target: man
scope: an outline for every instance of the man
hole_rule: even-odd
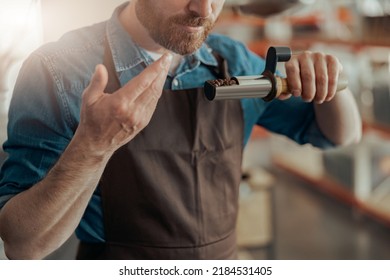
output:
[[[14,91],[9,117],[8,138],[3,148],[10,156],[2,167],[0,191],[0,230],[7,256],[12,259],[40,259],[57,249],[75,231],[81,242],[78,259],[235,259],[235,228],[242,150],[254,125],[258,124],[289,137],[298,142],[324,146],[352,143],[360,138],[361,124],[354,100],[349,91],[334,93],[341,66],[333,56],[307,52],[295,57],[285,65],[292,95],[267,103],[260,99],[208,102],[199,91],[205,80],[232,75],[250,75],[262,73],[264,61],[250,52],[241,44],[220,35],[208,35],[223,7],[224,0],[133,0],[118,8],[109,21],[69,33],[58,42],[42,47],[25,62]],[[221,62],[227,60],[228,70]]]

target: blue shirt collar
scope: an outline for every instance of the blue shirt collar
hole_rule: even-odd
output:
[[[106,32],[108,43],[111,49],[114,64],[117,72],[125,71],[135,67],[136,66],[141,63],[149,64],[152,62],[150,58],[141,47],[140,47],[135,43],[119,21],[119,15],[128,3],[125,3],[116,8],[112,16],[107,23]],[[204,42],[203,45],[194,53],[187,56],[186,62],[191,61],[189,62],[195,63],[199,62],[210,66],[218,66],[218,62],[212,53],[212,49]]]
[[[116,8],[112,16],[107,23],[106,30],[106,37],[111,50],[114,64],[117,72],[126,71],[145,61],[144,57],[140,51],[140,49],[132,39],[122,25],[119,20],[119,15],[121,11],[125,8],[128,3],[125,3]]]
[[[212,49],[205,43],[204,42],[200,49],[197,50],[194,55],[197,60],[206,65],[213,66],[218,66],[218,63],[215,57],[212,53]]]

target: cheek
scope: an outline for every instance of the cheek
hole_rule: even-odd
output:
[[[212,10],[215,17],[216,18],[218,17],[221,12],[223,8],[223,6],[225,1],[217,0],[215,1],[213,1],[212,6]]]

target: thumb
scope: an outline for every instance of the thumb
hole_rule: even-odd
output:
[[[108,81],[108,74],[107,70],[105,66],[101,64],[100,64],[96,66],[95,71],[93,75],[86,91],[87,95],[101,95],[104,91],[107,85]]]

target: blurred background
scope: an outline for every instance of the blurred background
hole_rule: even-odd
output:
[[[215,31],[244,42],[254,53],[264,56],[269,46],[288,45],[296,52],[304,50],[314,50],[336,55],[342,62],[364,122],[364,135],[361,142],[350,146],[323,151],[307,146],[299,146],[285,138],[268,132],[260,128],[254,130],[244,155],[243,170],[244,174],[240,188],[240,211],[238,219],[239,258],[244,259],[390,259],[390,47],[390,0],[227,0]],[[45,43],[56,40],[67,31],[107,19],[123,0],[0,0],[0,136],[1,144],[6,138],[7,112],[14,84],[23,60],[35,49]],[[47,259],[74,259],[77,243],[73,235],[64,246]],[[0,241],[0,260],[5,258]],[[0,163],[5,159],[5,154],[0,152]],[[283,64],[279,70],[283,72]]]

